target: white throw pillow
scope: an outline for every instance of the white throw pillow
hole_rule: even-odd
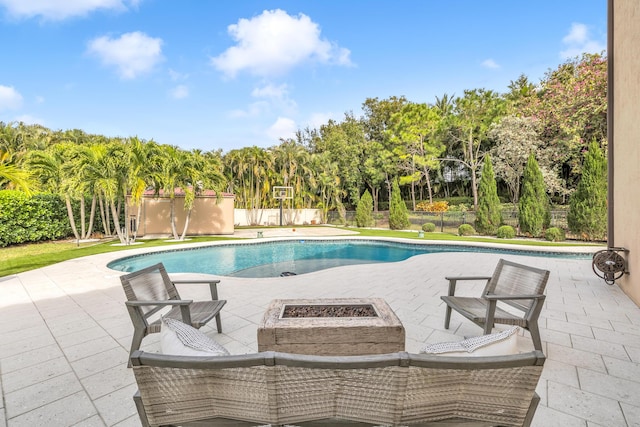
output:
[[[197,329],[178,320],[164,317],[162,319],[160,342],[161,352],[165,354],[191,356],[222,356],[231,354],[223,346],[207,336],[202,332]]]
[[[519,327],[516,326],[498,333],[469,338],[462,341],[454,342],[449,342],[425,345],[420,351],[420,353],[433,354],[447,356],[477,357],[486,356],[493,356],[518,354],[517,339]]]

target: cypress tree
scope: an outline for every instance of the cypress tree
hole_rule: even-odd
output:
[[[528,234],[534,237],[538,237],[542,235],[545,228],[548,227],[550,220],[550,208],[543,177],[538,164],[533,153],[531,153],[528,158],[526,166],[523,174],[521,196],[519,202],[519,226],[522,233]]]
[[[607,232],[607,160],[597,141],[592,141],[584,157],[583,167],[581,179],[575,191],[570,198],[570,205],[567,217],[568,225],[571,232],[586,240],[604,240]]]
[[[389,210],[389,227],[393,230],[405,229],[409,228],[410,224],[408,217],[408,213],[406,205],[402,199],[400,189],[397,180],[394,180],[392,188]]]
[[[373,209],[373,200],[368,190],[365,191],[360,198],[357,206],[355,215],[356,223],[358,227],[370,227],[373,223],[373,217],[372,213]]]
[[[483,164],[481,177],[478,189],[478,208],[476,212],[475,228],[478,233],[489,235],[495,233],[497,228],[502,224],[502,218],[500,201],[497,194],[497,186],[490,156],[486,154]]]

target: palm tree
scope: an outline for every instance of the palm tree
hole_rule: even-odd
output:
[[[293,190],[293,195],[292,206],[295,208],[300,208],[305,206],[305,201],[309,201],[311,197],[309,182],[310,171],[309,166],[310,153],[300,144],[297,143],[292,139],[284,141],[278,146],[272,148],[271,151],[274,161],[274,167],[271,181],[277,185],[291,186]],[[289,223],[293,218],[288,218]]]
[[[77,229],[72,204],[72,199],[76,198],[78,194],[78,180],[74,177],[72,168],[69,165],[70,161],[70,157],[74,150],[75,146],[71,144],[63,143],[50,146],[45,152],[40,150],[29,152],[26,162],[29,166],[38,176],[43,187],[53,193],[59,194],[64,198],[70,223],[71,228],[75,238],[79,240],[81,237]]]
[[[31,195],[35,185],[31,175],[28,171],[21,169],[9,162],[10,158],[9,153],[0,150],[0,188],[4,187],[13,188],[18,188],[25,192],[27,195]]]
[[[185,239],[192,211],[196,196],[205,190],[215,190],[218,200],[221,200],[221,194],[225,181],[219,156],[212,156],[203,154],[200,150],[195,150],[185,153],[184,169],[182,187],[185,193],[184,208],[186,212],[185,221],[182,233],[179,240]]]
[[[176,193],[176,189],[184,183],[184,171],[187,160],[187,154],[176,146],[166,145],[160,145],[159,169],[155,172],[156,184],[157,182],[156,191],[157,195],[161,190],[164,196],[168,196],[170,200],[170,222],[172,234],[175,240],[179,240],[176,224],[175,199]],[[189,197],[185,192],[185,200]]]

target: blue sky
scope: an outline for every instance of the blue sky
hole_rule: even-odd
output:
[[[402,96],[413,102],[434,102],[437,95],[462,95],[465,89],[483,88],[505,92],[509,83],[523,73],[537,83],[547,71],[584,52],[602,52],[606,47],[606,0],[444,0],[357,0],[225,1],[191,0],[0,0],[0,40],[3,52],[0,73],[0,122],[39,123],[54,130],[78,129],[107,136],[137,137],[188,149],[223,150],[253,146],[268,147],[279,144],[279,139],[292,137],[297,129],[318,127],[331,119],[341,121],[347,111],[361,117],[361,104],[368,98]]]

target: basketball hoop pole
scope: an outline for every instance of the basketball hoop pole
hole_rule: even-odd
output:
[[[283,225],[283,203],[284,199],[293,199],[293,187],[275,186],[273,189],[273,197],[279,200],[279,217],[280,217],[279,221],[281,228]]]

